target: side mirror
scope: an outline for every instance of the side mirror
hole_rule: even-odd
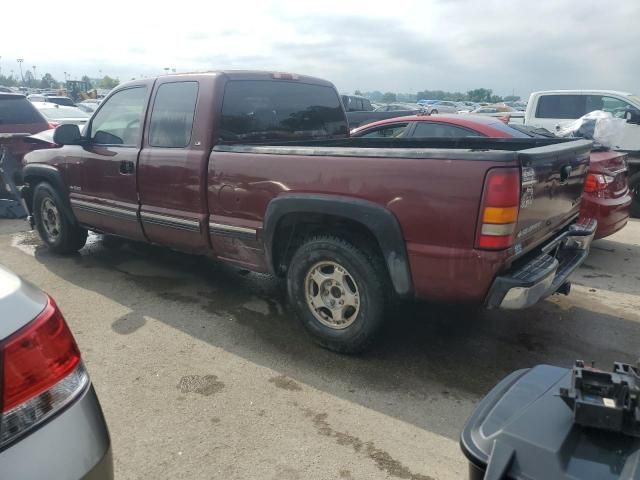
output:
[[[82,143],[82,138],[79,127],[74,124],[64,124],[59,126],[54,130],[53,139],[54,143],[61,145],[78,145]]]
[[[628,109],[625,113],[625,117],[624,117],[627,121],[627,123],[637,124],[640,123],[640,110],[630,109]]]

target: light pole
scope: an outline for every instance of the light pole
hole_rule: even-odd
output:
[[[65,71],[63,72],[64,76],[65,84],[67,80],[67,72]]]
[[[32,68],[33,68],[34,76],[34,80],[37,80],[37,78],[36,65],[33,65]]]
[[[20,72],[21,78],[21,83],[24,84],[24,78],[22,70],[22,64],[24,61],[24,59],[22,58],[18,58],[17,61],[19,65]]]

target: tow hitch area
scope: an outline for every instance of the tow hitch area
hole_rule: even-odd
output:
[[[524,262],[517,265],[510,271],[496,278],[490,290],[487,301],[487,308],[520,309],[529,307],[548,296],[555,293],[569,295],[571,284],[566,280],[574,270],[579,267],[588,256],[590,245],[598,225],[594,219],[584,223],[570,225],[566,230],[542,247],[537,255],[531,255]]]

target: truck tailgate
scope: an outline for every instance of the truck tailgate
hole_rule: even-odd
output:
[[[520,208],[516,231],[516,252],[525,252],[545,240],[554,232],[562,228],[578,215],[584,182],[589,166],[589,159],[592,142],[587,140],[576,140],[576,141],[522,150],[518,153],[522,179]]]

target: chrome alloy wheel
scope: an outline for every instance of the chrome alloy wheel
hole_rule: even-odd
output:
[[[305,281],[306,302],[316,319],[325,325],[333,329],[343,329],[348,327],[356,320],[360,306],[360,299],[358,287],[352,275],[341,265],[332,261],[323,261],[315,264],[307,273]]]
[[[60,213],[55,204],[50,198],[45,198],[42,203],[40,212],[42,224],[44,231],[50,242],[55,242],[60,235],[61,231]]]

